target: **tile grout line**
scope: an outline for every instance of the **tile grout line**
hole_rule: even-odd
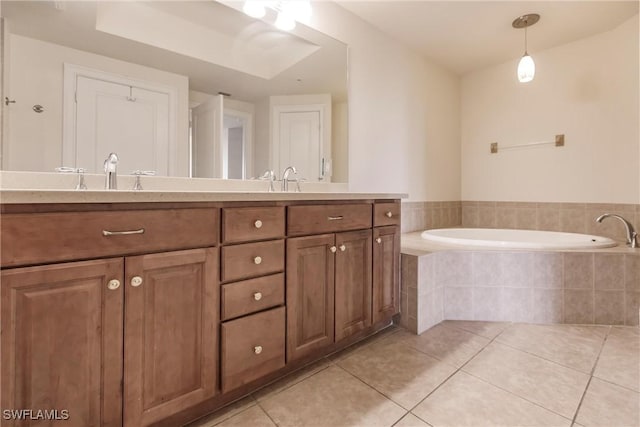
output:
[[[492,339],[483,346],[475,353],[463,364],[458,368],[450,375],[446,378],[428,394],[409,410],[409,412],[421,420],[431,425],[428,421],[421,418],[417,415],[413,413],[413,410],[421,404],[432,395],[446,383],[455,375],[462,370],[463,367],[465,366],[479,354],[507,329],[513,324],[511,322],[508,327],[501,331]]]
[[[261,404],[256,398],[256,406],[258,406],[263,412],[273,423],[276,427],[278,427],[281,425],[277,423],[268,412]]]
[[[576,426],[576,420],[587,392],[591,383],[596,368],[605,345],[609,337],[612,328],[610,325],[607,333],[601,345],[600,350],[591,370],[590,375],[575,412],[573,417],[571,426]]]

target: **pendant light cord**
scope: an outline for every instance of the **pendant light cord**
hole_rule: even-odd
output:
[[[525,25],[527,25],[524,29],[525,29],[525,56],[528,55],[527,48],[527,36],[528,23],[529,22],[525,21]]]

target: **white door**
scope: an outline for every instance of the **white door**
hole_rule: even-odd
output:
[[[159,175],[169,175],[169,98],[168,94],[105,81],[78,75],[76,86],[76,128],[75,149],[76,167],[83,167],[94,173],[102,173],[104,159],[112,152],[118,153],[119,161],[119,171],[125,175],[135,170],[153,170]]]
[[[302,111],[298,112],[279,112],[279,140],[278,171],[290,166],[295,166],[298,171],[298,177],[306,179],[310,181],[321,180],[320,165],[320,160],[323,156],[321,142],[320,111]]]
[[[222,178],[222,174],[223,170],[222,165],[223,160],[222,145],[223,121],[223,95],[218,95],[192,109],[192,145],[193,177],[206,178]]]

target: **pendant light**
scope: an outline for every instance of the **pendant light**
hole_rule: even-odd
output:
[[[518,78],[520,82],[524,83],[532,81],[535,75],[535,64],[532,58],[527,51],[527,28],[532,25],[538,22],[540,18],[540,14],[528,14],[517,17],[512,23],[512,26],[517,29],[525,28],[525,52],[518,65],[517,72]]]

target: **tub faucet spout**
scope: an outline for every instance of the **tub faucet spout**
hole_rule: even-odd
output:
[[[627,236],[626,237],[627,244],[632,248],[638,247],[638,236],[632,224],[620,215],[606,213],[599,216],[596,220],[596,222],[601,223],[605,219],[609,217],[615,218],[619,220],[624,224]]]

